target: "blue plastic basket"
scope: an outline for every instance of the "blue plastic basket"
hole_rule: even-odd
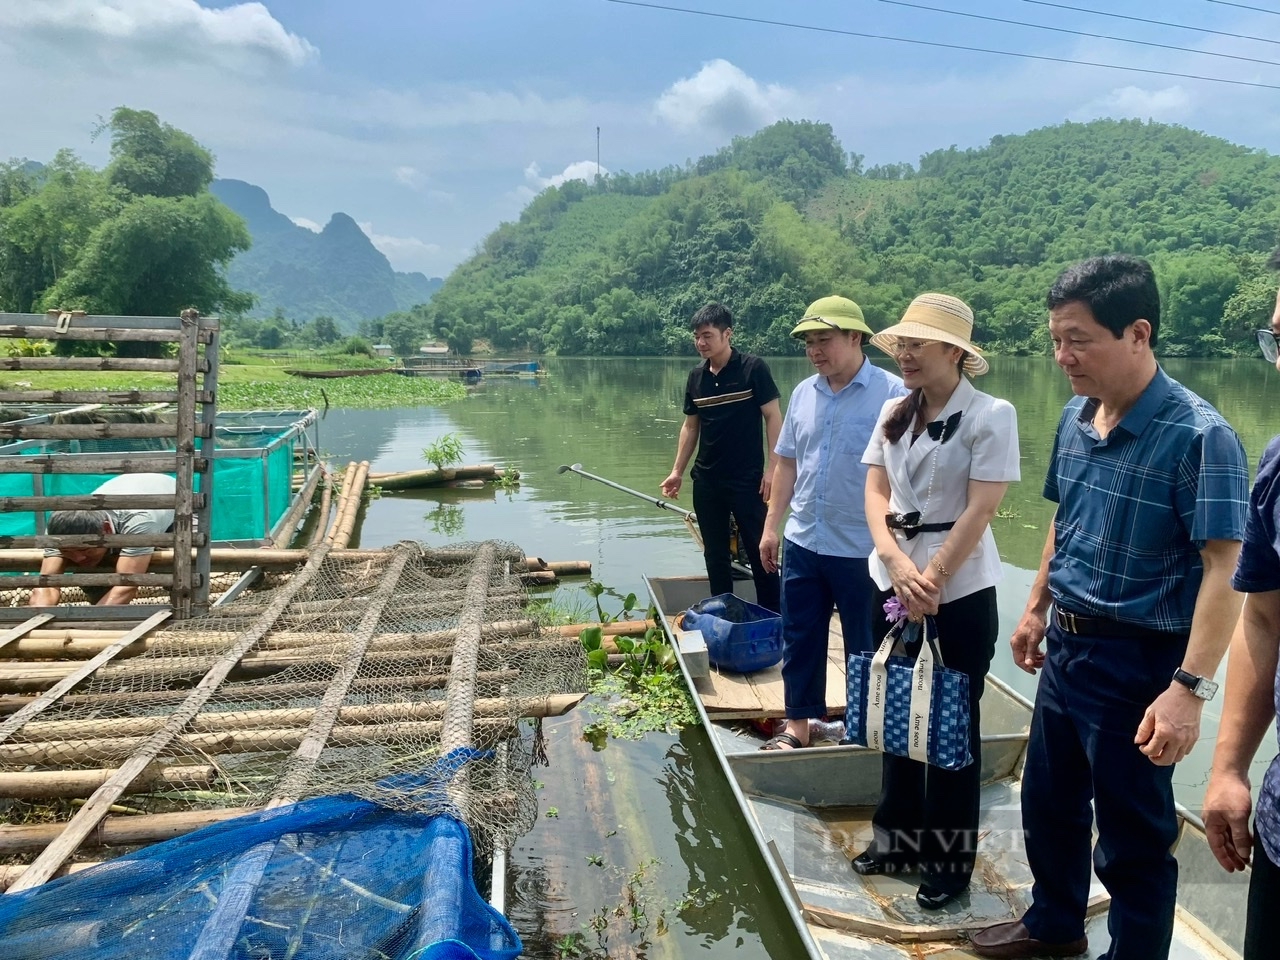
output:
[[[682,615],[681,628],[687,630],[701,630],[710,662],[723,669],[744,673],[754,672],[777,664],[782,658],[782,620],[777,613],[730,594],[722,594],[697,602]]]

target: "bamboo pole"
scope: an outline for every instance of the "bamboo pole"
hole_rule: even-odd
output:
[[[330,471],[325,470],[324,484],[322,490],[320,503],[317,516],[317,521],[311,533],[308,544],[308,549],[314,548],[324,538],[328,525],[329,514],[333,489],[332,475]]]
[[[382,613],[395,590],[410,556],[409,548],[396,548],[394,558],[385,572],[383,581],[369,605],[338,671],[313,714],[304,739],[286,765],[269,806],[277,806],[296,799],[319,759],[329,736],[340,716],[342,704],[357,673]],[[367,474],[368,462],[363,461],[361,469]]]
[[[47,631],[59,635],[51,637],[28,636],[17,641],[4,650],[5,659],[51,660],[89,659],[124,634],[118,631],[100,631],[88,636],[69,630]],[[210,649],[220,643],[228,643],[236,636],[231,630],[195,633],[183,632],[139,639],[117,655],[116,660],[127,659],[158,651],[178,651],[185,648]],[[321,634],[292,631],[284,631],[268,635],[255,649],[255,653],[300,648],[317,648],[324,650],[349,642],[350,634]],[[421,633],[407,632],[376,634],[370,647],[374,649],[386,649],[402,647],[437,647],[450,644],[456,635],[456,628]],[[485,640],[537,635],[539,628],[535,620],[497,621],[484,626],[482,635]]]
[[[254,812],[249,806],[149,815],[107,817],[86,832],[82,845],[87,848],[148,843],[179,836],[208,825]],[[68,822],[27,825],[0,824],[0,855],[8,856],[48,847],[76,823],[79,814]],[[9,884],[8,893],[27,888],[19,885],[39,862],[38,858],[25,868],[23,875]]]
[[[9,765],[125,762],[112,779],[127,775],[130,781],[137,775],[130,766],[149,740],[144,735],[73,741],[40,741],[0,744],[0,763]],[[168,755],[201,757],[214,755],[295,751],[307,741],[306,729],[298,727],[182,734],[170,738],[163,728],[150,737],[165,736],[164,752]],[[443,726],[441,721],[408,721],[391,724],[352,724],[333,727],[327,746],[344,747],[402,743],[410,739],[420,741],[441,739]],[[513,728],[510,720],[485,718],[475,722],[477,746],[487,745],[509,734]],[[123,791],[109,779],[94,795],[111,788],[113,804]],[[63,843],[51,848],[50,857],[61,860]],[[86,803],[82,810],[97,811]],[[78,830],[70,836],[79,837]]]
[[[16,772],[0,770],[0,797],[16,799],[79,798],[87,797],[116,771],[111,768],[95,770],[51,770]],[[209,764],[179,766],[153,766],[144,772],[126,789],[125,793],[146,793],[169,788],[175,789],[210,786],[218,781],[219,775],[216,767]]]
[[[162,611],[155,614],[101,651],[97,656],[72,670],[59,680],[45,693],[0,723],[0,745],[30,720],[56,702],[58,698],[110,660],[127,646],[170,617],[170,611]]]
[[[326,533],[325,541],[332,545],[337,528],[345,515],[347,504],[350,498],[350,491],[353,484],[358,465],[356,461],[349,461],[344,471],[335,507],[335,515],[332,523]]]
[[[23,637],[33,631],[36,627],[54,618],[52,614],[40,614],[30,618],[22,623],[0,634],[0,650],[16,641],[20,641]],[[5,655],[9,655],[7,650]]]
[[[319,722],[328,723],[331,729],[351,725],[391,724],[442,719],[445,711],[444,699],[430,701],[340,706],[330,710],[323,701],[316,707],[259,709],[224,712],[200,712],[186,728],[189,734],[221,734],[263,730],[283,730],[313,726]],[[164,716],[41,721],[29,723],[10,739],[12,743],[38,743],[65,740],[88,746],[98,741],[149,736],[164,725]],[[482,698],[474,701],[473,716],[480,718],[500,718],[516,716],[534,718],[561,716],[578,704],[585,694],[561,694],[532,698]],[[281,779],[281,790],[286,786],[287,770]],[[326,691],[335,688],[336,681],[330,683]]]
[[[104,668],[98,677],[105,682],[139,680],[178,682],[201,675],[209,668],[212,657],[178,656],[136,661]],[[316,666],[318,659],[328,661],[331,657],[318,658],[315,648],[296,648],[289,650],[245,655],[230,673],[237,680],[267,677],[294,666]],[[22,667],[0,666],[0,688],[8,692],[37,691],[62,682],[71,672],[76,664],[40,663]],[[453,654],[445,649],[404,649],[366,651],[364,662],[382,671],[395,671],[450,663]],[[488,662],[515,657],[528,653],[570,650],[578,647],[579,641],[567,637],[543,640],[517,641],[479,646],[479,652]],[[336,648],[330,645],[325,651],[331,655]]]
[[[93,794],[54,843],[50,844],[11,887],[11,891],[26,889],[44,883],[95,828],[111,806],[127,787],[175,738],[193,716],[198,712],[244,654],[270,629],[279,613],[318,573],[328,552],[323,545],[313,554],[305,568],[282,589],[271,608],[242,634],[242,638],[205,676],[169,719],[166,726],[137,747],[116,773]]]
[[[359,464],[352,486],[351,495],[348,500],[340,523],[336,524],[336,529],[332,541],[336,549],[345,549],[350,541],[362,504],[362,496],[368,473],[368,461],[363,461]]]
[[[210,704],[262,700],[265,695],[275,698],[320,696],[329,684],[322,681],[307,682],[300,681],[289,683],[232,682],[224,685],[208,699]],[[189,694],[189,690],[154,691],[67,695],[60,699],[60,704],[67,708],[122,707],[137,704],[151,709],[180,702]],[[443,688],[447,683],[448,673],[434,673],[387,677],[357,678],[352,685],[352,692],[373,694],[396,693],[405,690],[423,690]],[[516,668],[479,672],[476,677],[488,690],[513,681],[520,675]],[[8,695],[0,697],[0,715],[12,714],[33,700],[30,696]]]
[[[272,547],[276,549],[287,547],[295,532],[298,522],[306,511],[311,505],[312,498],[323,471],[318,468],[312,470],[308,476],[301,491],[294,499],[292,506],[279,525],[280,531],[273,540]]]

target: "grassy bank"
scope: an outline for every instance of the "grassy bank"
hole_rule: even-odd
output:
[[[314,380],[287,375],[286,369],[315,369],[376,366],[386,361],[328,355],[268,354],[231,354],[222,358],[219,371],[219,410],[319,407],[328,406],[368,408],[443,404],[465,396],[465,388],[458,382],[425,377],[407,377],[393,374]],[[62,371],[28,371],[0,377],[0,389],[159,389],[172,386],[173,376],[162,374]]]

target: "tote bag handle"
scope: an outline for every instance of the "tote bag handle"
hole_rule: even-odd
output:
[[[930,708],[933,694],[934,665],[944,665],[937,647],[937,626],[931,616],[926,616],[922,625],[923,639],[911,672],[910,714],[908,720],[908,757],[921,762],[928,762]],[[896,645],[902,640],[908,622],[905,618],[896,623],[886,635],[871,661],[867,697],[866,739],[868,747],[885,753],[884,730],[886,697],[889,683],[888,659]]]

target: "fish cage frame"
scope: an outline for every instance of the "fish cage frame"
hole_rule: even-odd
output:
[[[93,585],[161,586],[170,589],[170,604],[154,606],[152,610],[171,610],[174,619],[186,619],[208,607],[210,580],[209,536],[212,496],[211,458],[196,448],[196,439],[213,442],[218,368],[219,320],[189,308],[176,317],[93,316],[77,310],[50,310],[43,314],[0,313],[0,338],[59,341],[135,342],[177,344],[177,358],[10,356],[0,358],[0,369],[11,371],[103,371],[169,373],[177,377],[173,389],[83,390],[0,390],[0,403],[64,403],[115,406],[160,403],[176,405],[175,423],[119,423],[53,424],[39,416],[0,424],[0,440],[173,438],[176,450],[122,456],[89,454],[91,462],[52,455],[0,458],[0,473],[30,474],[172,472],[176,478],[175,495],[44,495],[0,498],[0,510],[27,510],[42,514],[49,510],[157,507],[174,510],[173,532],[141,536],[120,534],[3,536],[0,546],[50,548],[66,546],[111,547],[137,546],[170,547],[175,551],[172,572],[126,575],[114,573],[28,574],[6,577],[6,585],[14,587]],[[149,607],[135,604],[122,608],[90,607],[93,616],[145,616]],[[33,607],[0,608],[0,620],[30,617]],[[47,609],[63,618],[76,618],[82,608],[60,605]]]

